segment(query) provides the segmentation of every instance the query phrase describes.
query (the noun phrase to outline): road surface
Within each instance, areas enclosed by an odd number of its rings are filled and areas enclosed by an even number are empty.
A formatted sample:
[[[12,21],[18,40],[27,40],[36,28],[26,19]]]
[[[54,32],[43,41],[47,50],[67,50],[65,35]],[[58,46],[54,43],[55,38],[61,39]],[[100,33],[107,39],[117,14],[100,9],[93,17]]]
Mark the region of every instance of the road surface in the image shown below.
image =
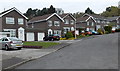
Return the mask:
[[[117,69],[118,67],[118,33],[114,33],[116,34],[101,35],[98,37],[89,39],[76,42],[56,52],[50,54],[46,56],[33,61],[31,61],[20,66],[16,67],[16,69]]]

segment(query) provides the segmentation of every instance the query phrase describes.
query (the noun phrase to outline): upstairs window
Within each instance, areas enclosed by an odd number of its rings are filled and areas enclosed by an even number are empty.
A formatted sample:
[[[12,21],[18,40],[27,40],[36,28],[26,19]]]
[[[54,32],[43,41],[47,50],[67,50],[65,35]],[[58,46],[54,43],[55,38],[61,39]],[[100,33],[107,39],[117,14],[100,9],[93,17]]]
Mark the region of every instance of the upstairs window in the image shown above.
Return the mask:
[[[18,24],[24,24],[23,19],[24,18],[18,18]]]
[[[58,21],[54,21],[54,26],[60,26],[60,22]]]
[[[6,24],[15,24],[14,19],[13,17],[6,17]]]
[[[92,26],[94,26],[94,22],[92,22]]]
[[[89,22],[87,22],[87,26],[89,26]]]
[[[52,21],[48,21],[48,26],[51,27],[52,25]]]
[[[67,19],[65,19],[65,24],[69,24],[69,20]]]
[[[74,20],[71,20],[71,24],[74,24]]]

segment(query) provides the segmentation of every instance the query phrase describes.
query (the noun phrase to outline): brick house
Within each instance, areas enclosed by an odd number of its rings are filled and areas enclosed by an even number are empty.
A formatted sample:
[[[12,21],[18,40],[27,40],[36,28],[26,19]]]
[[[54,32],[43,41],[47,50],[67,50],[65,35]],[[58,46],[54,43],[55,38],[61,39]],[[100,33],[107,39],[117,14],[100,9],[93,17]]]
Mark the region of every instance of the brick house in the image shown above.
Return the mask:
[[[27,20],[28,18],[22,14],[19,10],[14,7],[1,13],[0,14],[0,27],[1,25],[0,30],[0,36],[3,36],[1,37],[6,36],[13,37],[17,37],[22,40],[25,41],[25,29],[27,22]]]
[[[87,14],[85,14],[81,17],[91,17],[95,20],[96,26],[96,30],[100,29],[104,30],[104,25],[105,27],[108,23],[107,18],[100,15]]]
[[[76,29],[76,20],[72,14],[68,13],[65,13],[59,16],[62,17],[64,21],[63,28],[63,34],[64,36],[67,32],[68,31],[73,31],[73,33]]]
[[[78,36],[80,32],[81,34],[81,31],[88,31],[92,30],[96,31],[96,22],[93,17],[89,16],[83,16],[85,17],[81,17],[77,18],[76,24],[76,28],[79,33],[78,32]]]

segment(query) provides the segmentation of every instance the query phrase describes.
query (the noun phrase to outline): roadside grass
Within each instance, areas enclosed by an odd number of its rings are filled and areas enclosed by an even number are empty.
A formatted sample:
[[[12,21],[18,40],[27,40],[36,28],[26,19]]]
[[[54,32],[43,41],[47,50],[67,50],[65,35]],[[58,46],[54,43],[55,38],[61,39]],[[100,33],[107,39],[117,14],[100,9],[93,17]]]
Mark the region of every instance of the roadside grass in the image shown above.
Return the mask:
[[[26,46],[42,46],[43,48],[47,48],[55,45],[59,45],[61,43],[49,42],[23,42],[23,45]]]

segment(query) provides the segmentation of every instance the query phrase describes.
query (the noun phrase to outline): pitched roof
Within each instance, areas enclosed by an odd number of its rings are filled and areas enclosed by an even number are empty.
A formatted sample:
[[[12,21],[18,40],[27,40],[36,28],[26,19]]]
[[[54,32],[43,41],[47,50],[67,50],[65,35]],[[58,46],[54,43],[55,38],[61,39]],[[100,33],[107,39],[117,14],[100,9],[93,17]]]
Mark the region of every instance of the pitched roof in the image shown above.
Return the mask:
[[[83,22],[81,21],[85,22],[89,17],[80,17],[78,18],[77,18],[76,22],[81,22],[79,21]]]
[[[116,19],[120,18],[120,16],[115,16],[117,17],[108,17],[107,20],[109,21],[118,20]]]
[[[52,16],[56,15],[60,20],[64,21],[58,14],[54,13],[53,14],[49,14],[45,15],[32,18],[29,22],[29,23],[34,22],[38,22],[45,21],[51,18]]]
[[[82,16],[83,18],[85,15],[93,17],[95,19],[105,20],[106,18],[100,15],[96,14],[87,14],[87,13]]]
[[[48,18],[51,14],[46,15],[40,16],[35,17],[28,21],[30,22],[39,21],[40,20],[44,20]]]
[[[17,12],[21,15],[26,19],[29,19],[24,15],[19,11],[19,10],[14,7],[12,8],[1,13],[0,12],[0,17],[1,17],[9,13],[10,12],[15,10]]]
[[[61,15],[58,15],[63,18],[63,19],[69,15],[76,21],[76,19],[74,17],[71,13],[65,13]]]
[[[64,13],[65,14],[58,15],[63,18],[69,13]]]

